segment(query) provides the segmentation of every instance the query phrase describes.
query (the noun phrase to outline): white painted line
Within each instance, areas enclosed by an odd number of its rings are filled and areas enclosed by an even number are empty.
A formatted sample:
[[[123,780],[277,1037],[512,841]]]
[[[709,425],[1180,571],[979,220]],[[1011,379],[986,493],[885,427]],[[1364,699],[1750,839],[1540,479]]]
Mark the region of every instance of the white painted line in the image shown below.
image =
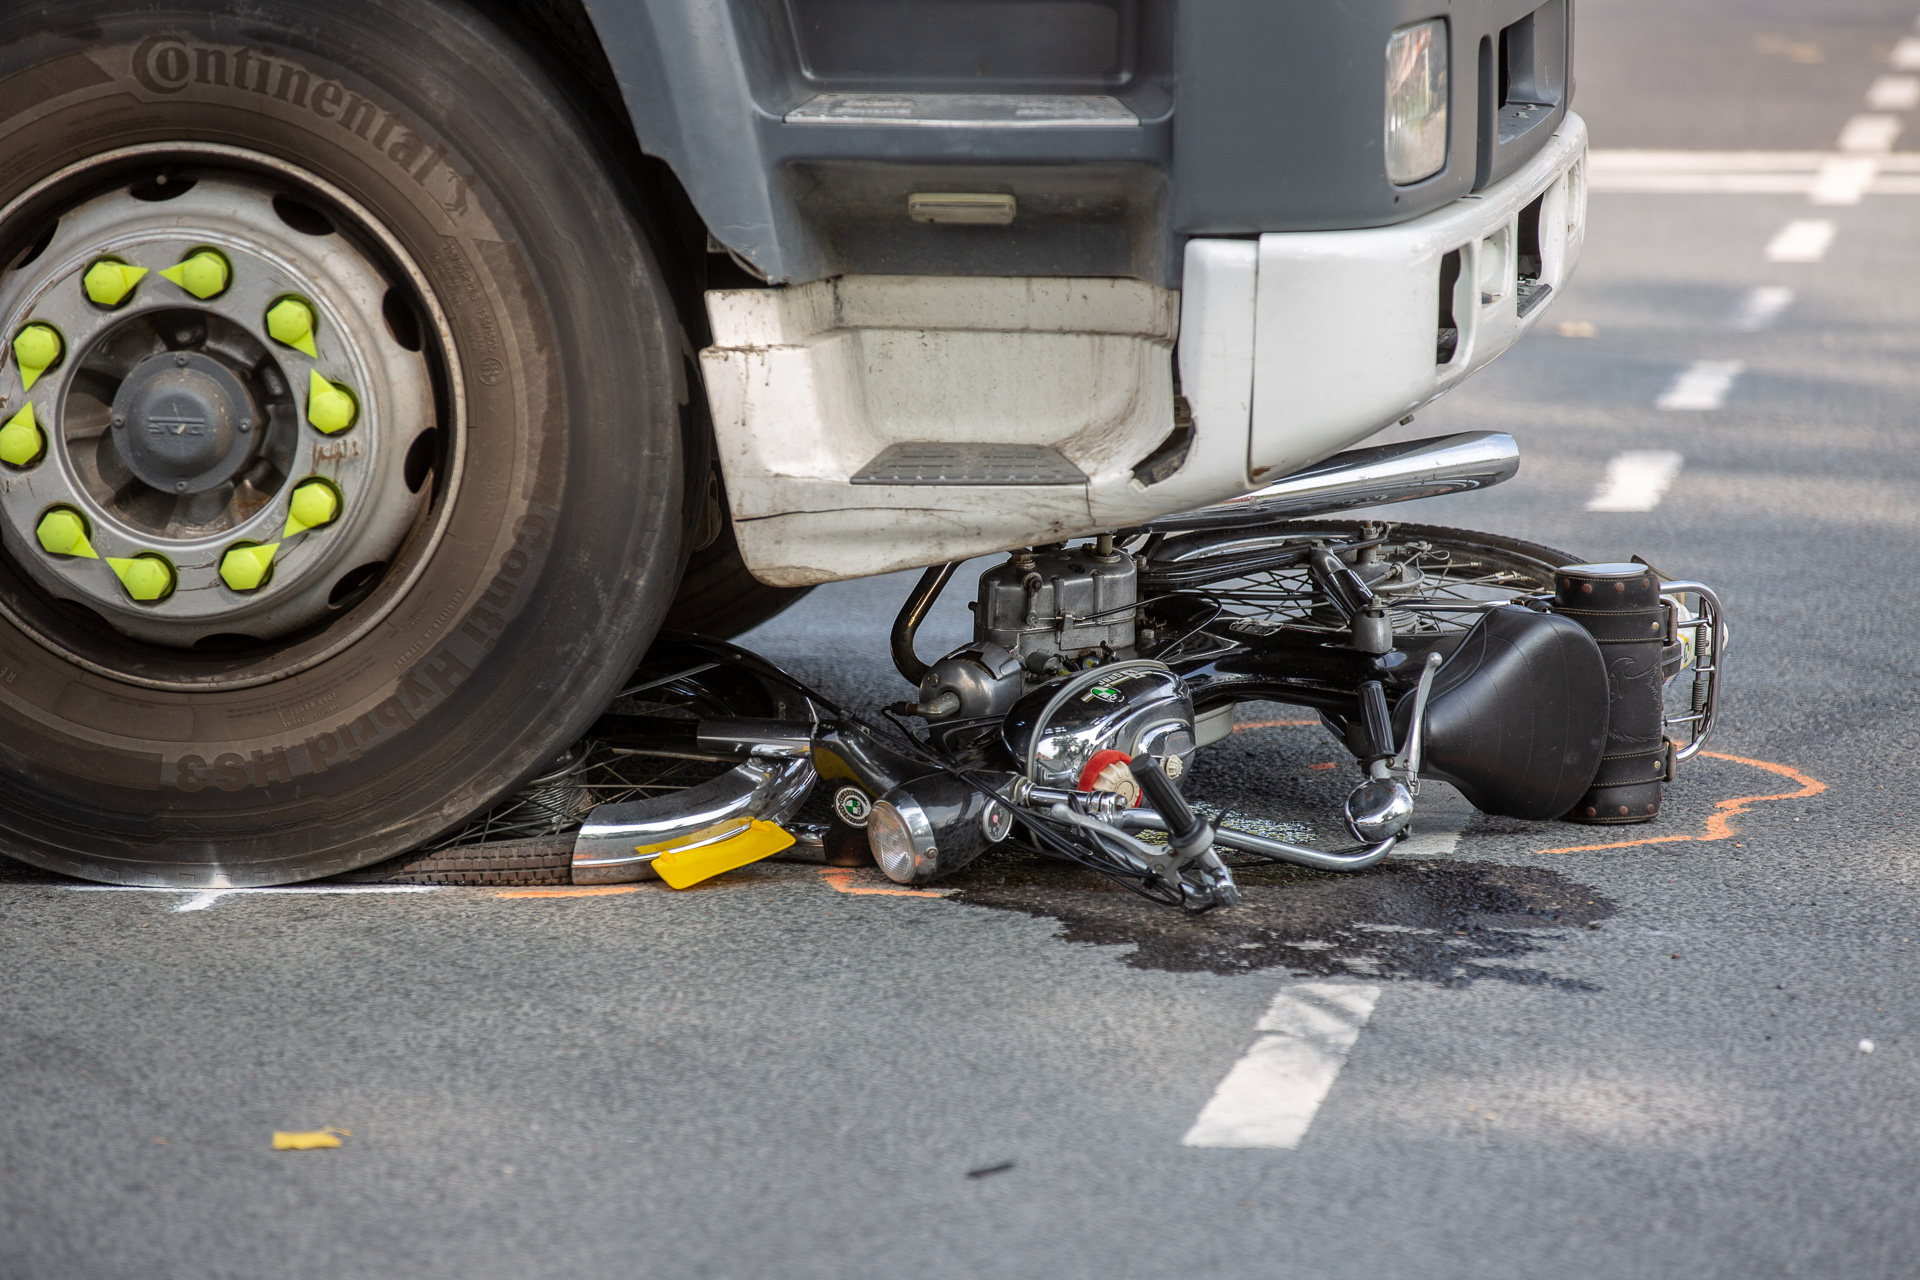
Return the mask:
[[[1739,332],[1759,332],[1770,327],[1794,299],[1794,290],[1781,286],[1760,286],[1752,289],[1742,296],[1731,317],[1730,327]]]
[[[1872,187],[1879,176],[1879,161],[1871,155],[1836,157],[1825,161],[1817,172],[1808,193],[1812,204],[1824,206],[1856,206]]]
[[[1413,833],[1393,850],[1396,858],[1419,857],[1447,857],[1455,853],[1466,826],[1478,816],[1478,811],[1450,784],[1426,779],[1416,800]]]
[[[1597,512],[1643,512],[1653,510],[1680,473],[1684,460],[1680,453],[1672,451],[1645,450],[1623,452],[1610,460],[1601,484],[1586,505],[1586,510]]]
[[[1901,131],[1904,123],[1898,116],[1887,114],[1857,114],[1847,121],[1838,139],[1838,149],[1848,153],[1885,153],[1892,150],[1893,143]]]
[[[1186,1146],[1244,1148],[1295,1148],[1301,1141],[1380,996],[1379,987],[1333,983],[1300,983],[1281,990],[1256,1029],[1267,1033],[1228,1072],[1182,1141]]]
[[[433,892],[446,886],[428,885],[383,885],[293,886],[250,888],[219,888],[196,891],[160,886],[75,885],[63,886],[75,892],[129,892],[187,894],[186,898],[174,908],[175,913],[193,912],[207,909],[223,898],[239,895],[287,894],[329,895],[381,894],[385,895]]]
[[[1656,408],[1667,411],[1710,411],[1722,408],[1735,380],[1745,369],[1744,362],[1736,360],[1701,360],[1679,373],[1669,388],[1656,400]]]
[[[1891,52],[1889,63],[1897,71],[1920,71],[1920,36],[1907,36],[1898,41]]]
[[[1791,152],[1783,151],[1722,152],[1639,149],[1604,149],[1589,153],[1589,186],[1594,191],[1653,194],[1819,194],[1823,203],[1856,202],[1858,194],[1916,194],[1910,175],[1920,174],[1920,152],[1852,151]],[[1884,140],[1889,124],[1855,129],[1854,140],[1864,146]],[[1851,198],[1833,201],[1831,193],[1853,191]],[[1870,119],[1898,121],[1893,117],[1860,117]]]
[[[1639,171],[1745,173],[1799,172],[1808,174],[1836,152],[1828,150],[1795,151],[1779,150],[1693,150],[1646,148],[1606,148],[1590,151],[1590,173],[1600,174]],[[1889,171],[1920,172],[1920,152],[1897,152],[1887,159]]]
[[[1873,81],[1866,95],[1866,104],[1875,111],[1899,111],[1910,110],[1920,105],[1920,77],[1908,75],[1882,75]]]
[[[1791,221],[1776,234],[1765,248],[1767,261],[1779,263],[1813,263],[1823,259],[1834,238],[1836,225],[1828,219],[1798,219]]]

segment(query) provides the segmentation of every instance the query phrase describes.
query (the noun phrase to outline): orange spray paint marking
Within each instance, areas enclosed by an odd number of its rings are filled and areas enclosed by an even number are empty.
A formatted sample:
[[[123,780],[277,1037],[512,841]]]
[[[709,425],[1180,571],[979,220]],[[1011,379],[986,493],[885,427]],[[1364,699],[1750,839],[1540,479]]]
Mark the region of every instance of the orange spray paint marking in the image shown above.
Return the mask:
[[[860,876],[868,883],[856,883],[855,877],[861,873],[855,868],[821,868],[821,876],[838,892],[851,895],[896,896],[942,898],[950,891],[911,889],[894,886],[889,882],[884,886],[871,883],[869,876]]]
[[[1732,797],[1718,802],[1706,821],[1704,833],[1696,835],[1665,835],[1612,843],[1545,849],[1538,852],[1546,854],[1599,851],[1680,842],[1704,842],[1724,840],[1737,834],[1730,820],[1761,802],[1809,798],[1826,791],[1825,784],[1789,766],[1716,752],[1702,751],[1702,756],[1757,768],[1789,779],[1800,786],[1797,791]]]
[[[532,888],[501,891],[494,896],[501,898],[567,898],[616,895],[637,892],[642,886],[638,884],[622,884],[616,885],[571,887],[567,888]]]

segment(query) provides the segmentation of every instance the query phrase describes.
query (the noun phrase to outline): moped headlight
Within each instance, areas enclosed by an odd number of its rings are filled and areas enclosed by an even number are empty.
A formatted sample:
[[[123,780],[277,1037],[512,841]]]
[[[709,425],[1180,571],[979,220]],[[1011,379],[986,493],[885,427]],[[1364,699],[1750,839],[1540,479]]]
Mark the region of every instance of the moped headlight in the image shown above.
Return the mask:
[[[1422,180],[1438,172],[1445,164],[1448,140],[1448,56],[1446,19],[1434,19],[1394,31],[1386,49],[1386,83],[1385,166],[1391,182],[1402,185]]]

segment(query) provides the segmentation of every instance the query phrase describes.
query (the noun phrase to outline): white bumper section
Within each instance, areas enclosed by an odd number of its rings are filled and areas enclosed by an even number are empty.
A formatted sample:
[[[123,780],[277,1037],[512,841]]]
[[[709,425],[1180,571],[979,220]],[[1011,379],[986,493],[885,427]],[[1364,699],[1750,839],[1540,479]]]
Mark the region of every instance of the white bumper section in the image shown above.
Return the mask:
[[[1513,345],[1572,274],[1584,236],[1586,126],[1570,113],[1554,139],[1520,171],[1490,188],[1408,223],[1373,229],[1192,240],[1186,248],[1182,294],[1126,279],[847,277],[789,288],[708,292],[714,343],[701,357],[737,537],[749,570],[768,584],[795,586],[874,574],[1119,528],[1237,496],[1350,445],[1415,410]],[[875,482],[871,464],[893,445],[933,457],[951,446],[1050,446],[1064,461],[1070,482],[985,483],[961,469],[931,483]],[[1175,363],[1194,424],[1184,463],[1152,484],[1134,474],[1175,432]],[[1450,279],[1450,309],[1441,308],[1442,278]]]

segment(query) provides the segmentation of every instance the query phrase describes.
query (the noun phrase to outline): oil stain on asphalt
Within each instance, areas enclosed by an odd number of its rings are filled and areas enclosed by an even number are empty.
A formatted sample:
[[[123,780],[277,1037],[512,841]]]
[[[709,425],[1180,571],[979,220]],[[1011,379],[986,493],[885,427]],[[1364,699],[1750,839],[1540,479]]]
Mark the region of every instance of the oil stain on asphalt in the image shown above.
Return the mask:
[[[1615,904],[1599,893],[1545,868],[1445,859],[1383,865],[1361,874],[1328,873],[1283,866],[1237,867],[1235,873],[1244,895],[1236,907],[1196,915],[1148,901],[1092,872],[1015,850],[992,853],[947,882],[957,890],[949,901],[1057,920],[1063,941],[1135,946],[1125,962],[1135,968],[1228,974],[1280,967],[1303,975],[1422,980],[1458,988],[1483,979],[1585,992],[1597,987],[1520,963],[1569,929],[1596,926],[1614,913]]]

